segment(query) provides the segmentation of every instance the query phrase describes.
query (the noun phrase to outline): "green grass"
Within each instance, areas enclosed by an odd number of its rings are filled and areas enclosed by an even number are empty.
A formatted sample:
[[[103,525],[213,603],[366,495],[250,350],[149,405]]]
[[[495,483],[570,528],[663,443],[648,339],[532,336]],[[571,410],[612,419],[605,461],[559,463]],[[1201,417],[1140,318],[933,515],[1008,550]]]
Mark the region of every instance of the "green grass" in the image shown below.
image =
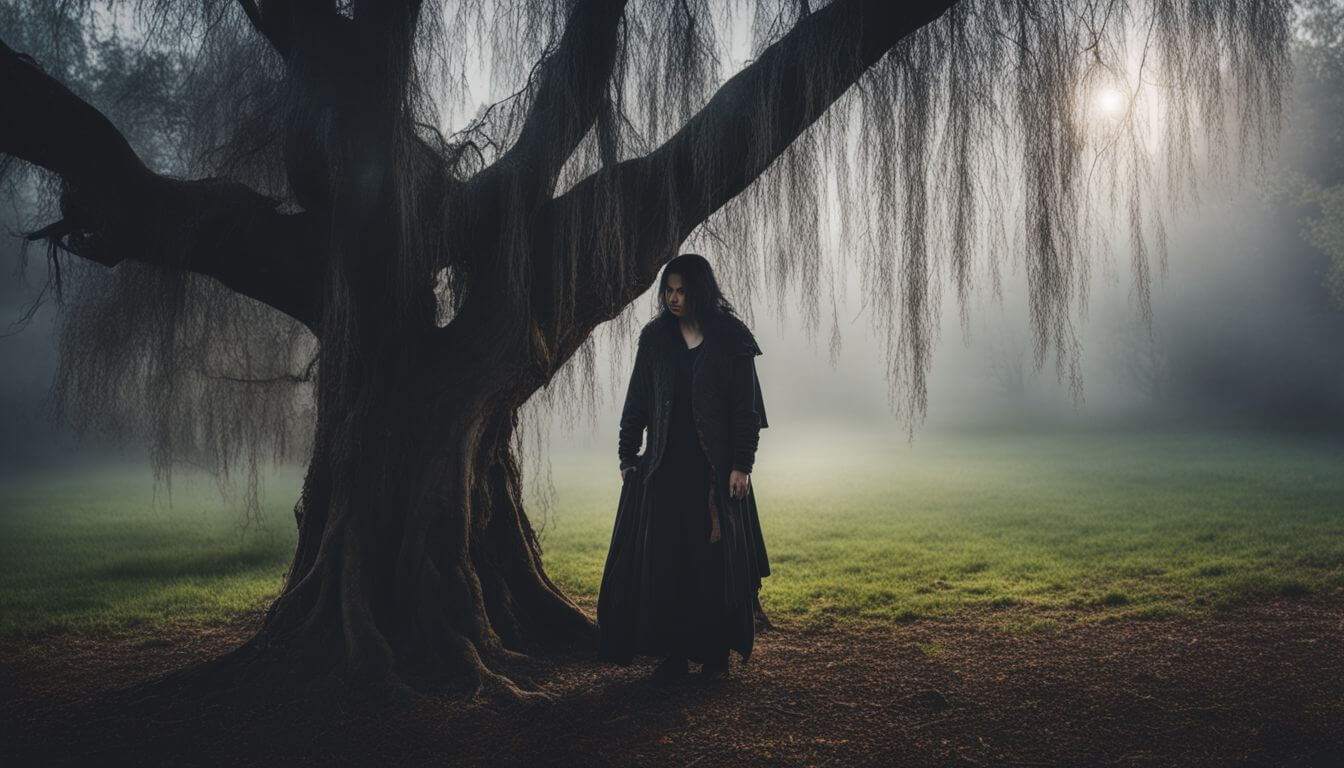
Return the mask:
[[[6,478],[0,498],[0,634],[71,629],[93,631],[188,622],[217,625],[265,604],[279,590],[295,540],[291,510],[301,477],[293,471],[269,479],[263,527],[245,526],[238,508],[224,502],[210,479],[175,472],[171,488],[160,487],[156,496],[148,469],[103,468],[93,471],[48,472],[20,478]]]
[[[964,609],[1049,608],[1103,620],[1120,617],[1147,619],[1222,607],[1261,596],[1301,596],[1344,588],[1344,447],[1338,442],[1248,434],[1113,435],[1105,434],[919,438],[912,445],[898,439],[849,437],[808,439],[809,451],[772,451],[766,432],[753,478],[773,573],[764,584],[761,597],[768,613],[818,623],[858,618],[889,622],[947,615]],[[547,570],[570,592],[594,596],[600,581],[617,489],[599,484],[574,489],[544,541]],[[556,476],[601,477],[602,471],[573,462]],[[1053,619],[1014,620],[1022,631],[1049,631]]]
[[[1059,435],[891,438],[791,434],[775,429],[764,432],[754,480],[773,572],[763,587],[762,602],[774,618],[817,624],[851,621],[901,622],[970,610],[1002,611],[1011,631],[1052,632],[1065,614],[1087,620],[1153,619],[1222,607],[1262,596],[1299,597],[1344,589],[1344,444],[1329,441],[1238,433]],[[290,509],[300,481],[297,471],[269,477],[264,529],[243,529],[241,514],[221,501],[209,481],[177,476],[170,508],[143,470],[61,471],[8,479],[0,492],[0,633],[155,626],[167,622],[219,623],[264,605],[279,587],[294,543]],[[556,582],[575,595],[596,597],[620,488],[613,457],[557,456],[551,465],[558,495],[556,508],[539,520],[546,567]]]

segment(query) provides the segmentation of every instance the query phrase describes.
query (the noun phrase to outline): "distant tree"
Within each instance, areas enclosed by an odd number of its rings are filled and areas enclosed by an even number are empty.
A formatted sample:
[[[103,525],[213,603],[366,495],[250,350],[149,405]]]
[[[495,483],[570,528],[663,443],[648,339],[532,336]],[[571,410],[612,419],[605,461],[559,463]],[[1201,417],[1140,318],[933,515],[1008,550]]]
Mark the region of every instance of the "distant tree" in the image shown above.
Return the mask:
[[[1019,406],[1026,401],[1028,377],[1034,370],[1030,356],[1030,345],[1028,339],[998,324],[988,331],[986,340],[987,350],[983,359],[984,371],[987,378],[993,385],[997,394],[1007,403]]]
[[[1104,0],[761,1],[657,0],[240,0],[234,1],[1,0],[0,145],[10,186],[47,182],[53,204],[33,238],[47,243],[65,281],[59,394],[70,417],[93,425],[111,402],[152,439],[160,464],[191,450],[225,467],[262,449],[311,455],[296,515],[300,539],[284,586],[256,638],[207,670],[224,676],[335,675],[347,681],[522,693],[504,673],[523,652],[593,639],[594,625],[543,572],[537,540],[522,507],[516,440],[519,408],[545,387],[593,386],[593,330],[626,312],[689,237],[717,255],[728,278],[750,294],[760,255],[777,290],[801,285],[808,329],[817,325],[823,251],[833,215],[843,249],[854,251],[905,414],[922,415],[942,284],[965,306],[981,264],[1014,257],[1025,266],[1037,365],[1050,348],[1076,358],[1071,310],[1087,278],[1092,210],[1118,212],[1133,247],[1135,280],[1147,285],[1150,230],[1141,200],[1179,189],[1194,156],[1254,145],[1274,131],[1287,61],[1288,1]],[[167,63],[167,113],[130,114],[90,83],[111,61],[74,50],[109,36]],[[476,45],[487,47],[492,73],[522,88],[449,136],[441,133]],[[752,61],[723,81],[720,63],[726,9],[754,19]],[[1164,124],[1163,167],[1153,169],[1147,146],[1151,125]],[[153,130],[153,147],[136,139],[141,126]],[[1144,82],[1170,86],[1152,98]]]
[[[1302,0],[1293,51],[1297,74],[1294,82],[1295,122],[1283,138],[1287,149],[1281,183],[1289,202],[1301,209],[1302,239],[1326,258],[1328,266],[1324,281],[1325,287],[1336,307],[1344,312],[1344,4],[1337,0]]]
[[[1304,236],[1309,243],[1330,259],[1330,267],[1325,278],[1325,285],[1336,308],[1344,312],[1344,184],[1326,188],[1315,187],[1309,189],[1303,199],[1315,205],[1318,212],[1304,217]]]
[[[1172,372],[1169,352],[1162,331],[1145,318],[1130,316],[1112,323],[1105,351],[1111,370],[1124,379],[1133,391],[1152,404],[1160,404],[1167,398],[1171,385]]]

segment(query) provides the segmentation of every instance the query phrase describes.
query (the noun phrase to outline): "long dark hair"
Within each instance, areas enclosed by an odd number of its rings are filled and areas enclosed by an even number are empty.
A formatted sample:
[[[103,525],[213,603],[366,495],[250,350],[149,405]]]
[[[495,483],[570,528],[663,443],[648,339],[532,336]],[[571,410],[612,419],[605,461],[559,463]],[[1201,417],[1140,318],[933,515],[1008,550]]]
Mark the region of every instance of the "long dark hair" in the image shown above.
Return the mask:
[[[689,304],[697,323],[703,328],[711,328],[727,316],[736,317],[736,310],[721,291],[709,261],[698,253],[684,253],[674,258],[664,267],[659,283],[658,298],[661,309],[659,318],[666,322],[675,322],[675,318],[666,305],[666,293],[669,274],[677,274],[681,276],[686,293],[690,300]]]

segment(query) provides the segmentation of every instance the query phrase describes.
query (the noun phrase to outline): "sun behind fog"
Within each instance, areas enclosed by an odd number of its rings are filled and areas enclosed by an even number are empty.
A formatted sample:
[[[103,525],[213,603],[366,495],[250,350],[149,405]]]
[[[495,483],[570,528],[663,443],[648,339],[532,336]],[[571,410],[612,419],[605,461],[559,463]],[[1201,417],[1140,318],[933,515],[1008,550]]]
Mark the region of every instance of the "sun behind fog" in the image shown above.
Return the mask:
[[[1102,87],[1097,90],[1093,99],[1096,110],[1102,115],[1108,117],[1118,117],[1124,112],[1126,104],[1126,95],[1118,89],[1113,87]]]

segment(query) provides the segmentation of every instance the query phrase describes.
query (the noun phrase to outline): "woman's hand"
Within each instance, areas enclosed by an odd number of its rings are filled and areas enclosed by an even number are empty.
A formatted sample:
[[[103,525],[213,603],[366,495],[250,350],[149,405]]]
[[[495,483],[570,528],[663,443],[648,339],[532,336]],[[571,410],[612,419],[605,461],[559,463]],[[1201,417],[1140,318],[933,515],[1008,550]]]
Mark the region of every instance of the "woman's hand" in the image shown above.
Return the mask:
[[[750,474],[738,470],[732,470],[730,475],[729,486],[730,496],[735,499],[742,499],[746,497],[748,492],[750,480]]]
[[[624,468],[620,470],[622,481],[624,482],[628,474],[636,469],[636,465],[631,465],[631,466]]]

